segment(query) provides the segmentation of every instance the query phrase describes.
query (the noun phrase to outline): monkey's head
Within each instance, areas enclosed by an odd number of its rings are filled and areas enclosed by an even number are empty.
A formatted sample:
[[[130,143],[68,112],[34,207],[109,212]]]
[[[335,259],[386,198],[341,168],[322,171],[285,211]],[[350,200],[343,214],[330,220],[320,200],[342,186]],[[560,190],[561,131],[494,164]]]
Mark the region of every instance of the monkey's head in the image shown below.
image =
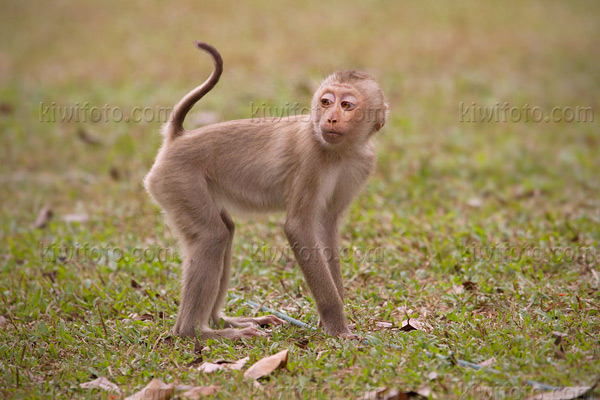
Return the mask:
[[[344,144],[349,145],[366,141],[375,132],[379,130],[384,126],[388,110],[381,88],[372,77],[364,73],[355,71],[338,71],[331,75],[323,81],[313,97],[311,111],[311,118],[317,139],[330,145],[335,146]]]

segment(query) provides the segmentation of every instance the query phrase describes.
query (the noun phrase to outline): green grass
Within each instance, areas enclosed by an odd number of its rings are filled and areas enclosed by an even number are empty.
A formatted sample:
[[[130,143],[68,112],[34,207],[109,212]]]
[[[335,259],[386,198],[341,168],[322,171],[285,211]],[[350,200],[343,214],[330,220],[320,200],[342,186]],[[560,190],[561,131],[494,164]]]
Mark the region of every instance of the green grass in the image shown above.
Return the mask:
[[[597,120],[600,86],[598,4],[594,2],[449,3],[285,2],[214,3],[108,2],[101,3],[4,1],[0,7],[0,205],[0,312],[6,323],[0,329],[0,395],[4,398],[97,398],[100,394],[79,389],[79,384],[103,375],[130,394],[144,387],[152,377],[183,384],[221,385],[220,398],[355,398],[378,386],[412,391],[426,384],[441,399],[480,398],[491,389],[497,398],[523,398],[531,394],[527,379],[555,386],[589,386],[600,374],[600,177],[600,132]],[[135,249],[175,249],[174,240],[140,184],[160,145],[159,122],[41,123],[40,105],[72,106],[77,102],[130,110],[136,107],[170,107],[210,72],[210,61],[191,46],[193,40],[207,40],[222,52],[226,67],[221,83],[191,113],[187,126],[192,126],[196,112],[212,112],[222,120],[250,117],[252,101],[280,107],[287,102],[308,105],[314,85],[336,68],[361,68],[377,77],[391,105],[390,121],[375,139],[379,156],[378,169],[361,196],[353,203],[342,230],[342,246],[351,249],[343,267],[347,314],[359,333],[374,342],[370,347],[287,325],[274,329],[272,338],[238,342],[210,341],[202,352],[205,361],[250,357],[250,363],[284,349],[290,349],[288,369],[275,372],[259,391],[238,372],[228,371],[207,375],[185,365],[196,358],[193,341],[169,337],[177,309],[180,261],[173,252],[166,260],[134,258]],[[289,255],[282,228],[283,214],[249,220],[238,218],[230,293],[282,310],[303,321],[316,324],[317,312],[299,271],[286,257],[274,257],[275,248]],[[460,103],[492,106],[507,101],[515,107],[592,107],[594,122],[460,122]],[[61,258],[52,249],[85,247],[123,250],[106,257]],[[479,363],[494,356],[497,374],[454,366],[448,356]],[[389,321],[397,327],[408,316],[422,324],[413,332],[377,327],[376,321]],[[31,227],[43,205],[50,205],[55,216],[43,230]],[[250,315],[255,311],[230,296],[226,310],[232,315]],[[64,222],[65,214],[89,214],[88,222]],[[79,139],[79,129],[101,142],[95,146]],[[553,331],[567,334],[558,346]],[[152,314],[152,321],[134,320],[142,314]]]

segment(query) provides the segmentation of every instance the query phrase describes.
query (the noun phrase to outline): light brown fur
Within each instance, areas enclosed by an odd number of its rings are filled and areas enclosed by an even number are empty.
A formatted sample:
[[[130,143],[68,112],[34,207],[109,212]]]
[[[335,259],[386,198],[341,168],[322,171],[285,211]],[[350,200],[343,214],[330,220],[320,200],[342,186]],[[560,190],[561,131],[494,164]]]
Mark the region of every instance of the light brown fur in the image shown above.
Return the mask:
[[[255,318],[227,318],[221,312],[230,276],[231,253],[234,225],[227,209],[264,212],[287,211],[285,232],[317,305],[324,329],[330,334],[345,337],[355,337],[348,328],[343,308],[343,289],[338,250],[338,225],[343,213],[375,167],[376,156],[369,139],[385,122],[387,108],[380,88],[372,78],[365,74],[353,71],[338,72],[325,79],[314,95],[310,115],[278,119],[240,120],[220,123],[185,132],[182,124],[188,110],[217,83],[222,70],[221,58],[213,47],[199,42],[197,46],[213,55],[215,70],[206,82],[191,92],[175,107],[171,120],[164,128],[164,142],[145,181],[146,189],[165,212],[168,224],[177,236],[183,252],[183,281],[180,307],[174,331],[179,335],[192,336],[197,332],[201,338],[222,337],[235,338],[265,335],[255,325],[283,323],[274,316]],[[213,330],[208,325],[210,318],[215,323],[222,319],[229,329]],[[353,110],[343,109],[341,105],[345,97],[355,102]],[[336,102],[326,106],[321,103],[325,93]]]

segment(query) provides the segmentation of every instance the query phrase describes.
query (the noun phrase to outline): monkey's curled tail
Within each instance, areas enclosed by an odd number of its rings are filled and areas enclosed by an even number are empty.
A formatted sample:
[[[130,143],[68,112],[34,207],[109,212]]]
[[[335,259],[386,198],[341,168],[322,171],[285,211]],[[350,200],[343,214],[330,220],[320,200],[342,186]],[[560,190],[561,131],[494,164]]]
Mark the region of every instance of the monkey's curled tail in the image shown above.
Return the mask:
[[[182,135],[185,131],[183,127],[183,122],[187,114],[193,106],[217,84],[223,71],[223,62],[220,53],[210,44],[203,42],[196,42],[196,46],[200,49],[208,53],[212,56],[214,64],[214,68],[210,76],[205,82],[188,93],[174,108],[169,121],[165,126],[163,131],[166,138],[172,140]]]

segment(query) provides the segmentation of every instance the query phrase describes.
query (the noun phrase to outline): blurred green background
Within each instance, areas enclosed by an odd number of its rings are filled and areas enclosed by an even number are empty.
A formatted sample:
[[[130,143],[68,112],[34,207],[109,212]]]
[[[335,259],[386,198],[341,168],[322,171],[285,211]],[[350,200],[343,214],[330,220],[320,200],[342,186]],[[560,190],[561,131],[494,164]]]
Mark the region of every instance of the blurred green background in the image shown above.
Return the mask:
[[[102,374],[129,391],[145,386],[150,375],[169,380],[223,385],[222,396],[256,391],[238,375],[207,376],[179,367],[194,358],[192,343],[180,340],[164,344],[157,339],[173,326],[178,294],[179,260],[164,262],[72,262],[44,256],[39,249],[48,246],[174,246],[173,240],[141,184],[160,144],[160,121],[120,122],[48,121],[48,107],[107,106],[129,112],[137,107],[155,110],[173,106],[186,92],[203,81],[213,67],[208,57],[193,47],[193,40],[209,41],[223,54],[225,71],[218,86],[193,109],[186,123],[188,128],[207,122],[250,117],[256,104],[278,107],[297,102],[306,107],[318,82],[336,69],[363,69],[377,78],[390,104],[390,120],[375,138],[379,161],[375,175],[350,210],[342,231],[343,247],[384,250],[383,260],[349,260],[344,268],[349,316],[363,334],[404,347],[406,352],[392,352],[380,343],[368,349],[316,335],[304,349],[292,344],[306,332],[288,326],[251,346],[213,342],[205,358],[259,358],[292,345],[290,368],[266,383],[267,393],[280,394],[294,386],[298,398],[342,398],[381,386],[409,389],[427,385],[442,398],[469,398],[472,387],[518,387],[524,397],[527,378],[557,385],[586,385],[599,371],[598,267],[600,256],[600,133],[597,119],[600,84],[600,3],[593,1],[424,2],[368,1],[129,2],[21,1],[3,0],[0,6],[0,95],[1,313],[8,322],[2,327],[0,393],[15,397],[84,396],[77,385]],[[298,270],[283,260],[258,260],[255,248],[285,247],[281,216],[238,220],[232,291],[283,309],[305,321],[316,322],[316,313]],[[469,122],[481,106],[497,112],[504,103],[521,110],[535,106],[548,117],[555,107],[568,119],[568,108],[586,110],[573,121],[520,120]],[[549,255],[554,248],[591,251],[592,259],[473,258],[474,250],[502,245],[538,249]],[[425,348],[479,362],[495,356],[499,377],[462,370],[424,355]],[[403,322],[409,314],[429,327],[410,334],[379,328],[375,321]],[[53,217],[42,230],[32,227],[44,205],[52,209]],[[132,278],[160,297],[147,296],[129,284]],[[251,313],[243,305],[230,300],[230,313]],[[155,322],[136,321],[130,314],[153,313]],[[561,347],[555,344],[553,330],[568,334]],[[328,358],[316,360],[315,353],[332,349]],[[433,381],[427,377],[432,370],[440,373]]]

